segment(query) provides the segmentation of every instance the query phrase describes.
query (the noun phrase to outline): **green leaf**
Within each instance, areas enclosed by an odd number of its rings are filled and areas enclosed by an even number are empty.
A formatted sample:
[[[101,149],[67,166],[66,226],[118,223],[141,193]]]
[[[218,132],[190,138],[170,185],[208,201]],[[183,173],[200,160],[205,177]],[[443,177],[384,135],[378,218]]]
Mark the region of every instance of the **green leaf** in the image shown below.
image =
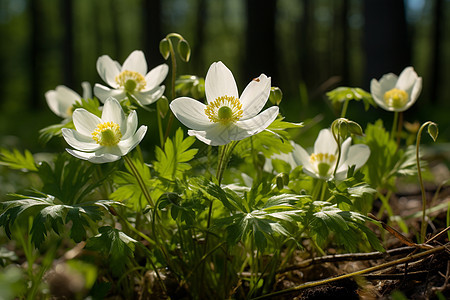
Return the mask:
[[[103,226],[98,229],[99,234],[91,238],[87,241],[86,248],[92,250],[99,251],[106,255],[111,269],[114,275],[118,276],[126,270],[126,265],[130,263],[130,259],[134,256],[135,243],[138,242],[124,233],[123,232],[109,226]]]
[[[22,153],[16,149],[10,151],[4,148],[0,148],[0,165],[5,165],[12,169],[18,169],[24,171],[36,171],[38,170],[34,159],[30,151],[26,150]]]
[[[73,129],[75,128],[73,123],[72,120],[63,120],[61,123],[48,126],[40,130],[39,131],[39,141],[44,145],[50,141],[53,137],[61,137],[62,135],[61,129],[64,128],[68,128]]]
[[[0,217],[0,226],[3,226],[8,237],[11,238],[11,228],[16,221],[26,221],[30,216],[33,217],[33,222],[30,230],[31,240],[36,247],[40,246],[48,234],[48,231],[52,230],[59,235],[61,230],[65,225],[70,224],[70,236],[74,241],[79,242],[86,238],[86,230],[91,228],[89,221],[96,222],[102,219],[103,214],[100,208],[106,208],[111,205],[118,204],[112,201],[104,201],[86,202],[74,205],[69,205],[61,204],[59,200],[53,196],[40,193],[39,197],[19,195],[13,195],[20,199],[3,202]]]
[[[363,101],[366,112],[370,105],[375,106],[375,104],[371,94],[359,88],[339,87],[331,91],[326,94],[331,102],[335,105],[338,103],[344,102],[348,100]]]
[[[161,148],[157,147],[155,151],[156,160],[154,163],[154,167],[160,176],[169,180],[181,179],[185,171],[189,170],[191,167],[187,162],[193,159],[198,150],[199,149],[188,149],[195,141],[194,137],[183,138],[183,132],[180,127],[176,132],[174,139],[167,139],[163,151]]]
[[[100,105],[99,101],[95,98],[92,99],[81,99],[80,101],[76,101],[76,102],[73,106],[73,110],[74,110],[78,108],[83,108],[87,110],[89,112],[101,118],[102,112],[100,109]]]
[[[295,123],[285,122],[282,118],[278,118],[263,131],[255,135],[240,141],[234,149],[233,153],[242,157],[246,157],[250,155],[252,150],[258,152],[262,152],[266,157],[270,157],[274,154],[283,153],[288,153],[292,151],[293,147],[289,141],[290,137],[286,129],[291,129],[303,127],[303,123]]]

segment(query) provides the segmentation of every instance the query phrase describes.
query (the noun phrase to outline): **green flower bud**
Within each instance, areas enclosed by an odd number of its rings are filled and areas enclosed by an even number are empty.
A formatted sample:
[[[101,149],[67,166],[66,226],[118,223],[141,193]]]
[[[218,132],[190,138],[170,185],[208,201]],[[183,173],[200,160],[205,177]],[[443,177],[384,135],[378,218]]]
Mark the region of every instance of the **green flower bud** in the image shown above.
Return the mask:
[[[361,126],[357,123],[353,121],[348,121],[348,128],[350,133],[353,134],[360,136],[363,136],[363,132]]]
[[[159,48],[161,54],[166,61],[169,58],[170,54],[170,43],[168,39],[166,38],[165,38],[160,41]]]
[[[256,159],[256,163],[259,168],[263,168],[263,167],[265,163],[266,159],[263,153],[261,153],[261,152],[257,154]]]
[[[432,138],[434,142],[435,142],[438,136],[438,128],[436,123],[432,122],[428,125],[428,133]]]
[[[166,115],[169,110],[169,106],[168,99],[164,96],[163,96],[157,101],[156,106],[157,104],[157,110],[159,113],[161,117],[161,118],[165,118]]]
[[[279,105],[281,102],[283,95],[283,94],[280,88],[276,87],[271,87],[269,98],[270,102],[275,105]]]
[[[188,43],[185,39],[182,39],[178,41],[177,49],[181,59],[186,62],[188,62],[190,58],[191,53],[191,49]]]

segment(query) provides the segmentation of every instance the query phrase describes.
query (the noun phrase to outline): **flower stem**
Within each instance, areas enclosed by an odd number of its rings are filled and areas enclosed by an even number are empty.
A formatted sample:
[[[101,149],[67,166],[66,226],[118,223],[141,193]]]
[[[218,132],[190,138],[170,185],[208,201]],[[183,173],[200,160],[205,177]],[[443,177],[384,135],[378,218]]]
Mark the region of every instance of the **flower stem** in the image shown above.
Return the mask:
[[[158,106],[157,105],[157,110],[156,115],[157,113],[157,119],[159,135],[161,148],[164,149],[164,146],[165,142],[163,130],[162,125],[163,127],[160,112],[160,110]]]
[[[350,99],[347,98],[344,103],[343,106],[341,113],[341,117],[340,115],[341,118],[345,118],[348,106]]]
[[[419,151],[421,136],[423,129],[434,122],[428,121],[426,121],[420,128],[417,134],[416,145],[416,160],[418,177],[421,191],[422,199],[422,216],[421,227],[420,242],[424,242],[425,241],[426,229],[426,221],[425,223],[426,215],[426,207],[427,201],[425,191],[420,164],[420,155]]]
[[[141,175],[131,159],[126,154],[123,158],[130,168],[131,171],[137,180],[138,184],[146,199],[151,208],[154,208],[154,204],[149,192]]]
[[[394,113],[394,117],[391,131],[391,136],[390,134],[391,139],[395,139],[397,131],[398,120],[399,112],[395,111]]]

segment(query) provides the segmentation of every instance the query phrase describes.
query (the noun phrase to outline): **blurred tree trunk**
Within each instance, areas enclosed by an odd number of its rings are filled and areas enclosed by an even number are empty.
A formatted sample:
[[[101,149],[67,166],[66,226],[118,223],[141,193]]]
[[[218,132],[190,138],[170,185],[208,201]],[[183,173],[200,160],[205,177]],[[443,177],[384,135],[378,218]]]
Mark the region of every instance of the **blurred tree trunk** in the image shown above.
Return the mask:
[[[300,80],[306,84],[306,86],[310,86],[314,82],[312,74],[315,74],[314,69],[314,56],[312,44],[312,39],[314,28],[312,20],[313,10],[313,1],[309,0],[301,0],[303,9],[303,14],[300,22],[299,23],[299,44],[296,48],[300,50],[299,58]]]
[[[246,34],[246,50],[245,69],[244,73],[246,79],[256,77],[263,73],[268,76],[272,77],[272,81],[277,78],[276,62],[275,29],[275,19],[277,0],[268,0],[264,1],[258,0],[246,0],[247,29]]]
[[[431,103],[435,103],[439,102],[439,93],[438,89],[441,83],[441,76],[442,50],[442,41],[443,37],[442,32],[443,24],[444,2],[443,0],[435,0],[434,2],[433,19],[433,24],[432,43],[433,41],[432,50],[432,55],[430,85],[431,90],[430,95],[430,99]]]
[[[161,55],[159,51],[159,44],[162,38],[164,38],[162,31],[161,16],[162,13],[161,0],[143,0],[143,7],[142,11],[143,15],[144,31],[144,50],[147,60],[149,64],[149,68],[152,68],[164,62],[164,60]]]
[[[111,32],[113,45],[114,53],[110,53],[118,60],[120,60],[128,55],[123,55],[122,50],[123,49],[120,37],[121,36],[120,23],[119,21],[120,17],[120,11],[121,7],[119,5],[117,0],[113,1],[109,1],[108,5],[110,10],[110,13],[112,21],[112,25]]]
[[[339,27],[341,27],[341,38],[339,42],[341,47],[341,63],[340,74],[342,78],[340,85],[349,85],[350,67],[350,63],[349,54],[350,49],[349,46],[350,42],[348,22],[349,0],[343,0],[340,6],[340,18]]]
[[[191,46],[193,47],[192,52],[192,63],[196,65],[195,71],[199,74],[203,74],[205,72],[204,52],[205,32],[207,16],[207,0],[197,0],[197,12],[195,29],[195,33],[193,43]]]
[[[67,86],[71,88],[75,88],[74,77],[74,62],[75,58],[74,55],[74,51],[73,18],[73,4],[72,0],[66,0],[62,2],[62,14],[63,19],[62,21],[64,29],[63,42],[62,48],[63,50],[63,83]]]
[[[29,4],[30,14],[30,25],[31,27],[30,32],[31,36],[30,55],[31,61],[30,66],[31,70],[30,85],[31,90],[28,96],[29,101],[30,109],[34,110],[39,108],[40,104],[40,100],[42,96],[41,87],[42,82],[40,73],[40,67],[41,67],[39,63],[42,57],[42,46],[41,42],[43,37],[42,32],[41,22],[42,18],[40,5],[39,0],[30,0],[30,6]]]
[[[364,29],[364,48],[366,56],[365,88],[368,88],[371,78],[379,78],[386,73],[392,72],[398,75],[403,69],[411,63],[411,51],[406,21],[405,8],[403,0],[364,0],[364,7],[365,24]]]

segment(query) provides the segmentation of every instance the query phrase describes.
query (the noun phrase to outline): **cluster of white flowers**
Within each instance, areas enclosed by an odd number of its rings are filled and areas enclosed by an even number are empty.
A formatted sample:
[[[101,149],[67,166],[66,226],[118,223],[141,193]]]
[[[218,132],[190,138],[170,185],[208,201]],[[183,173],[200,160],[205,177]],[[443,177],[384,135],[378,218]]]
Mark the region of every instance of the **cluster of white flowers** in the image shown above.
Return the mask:
[[[165,86],[161,84],[167,76],[168,66],[164,63],[147,72],[147,65],[143,52],[136,50],[130,54],[122,66],[105,54],[97,60],[97,70],[100,76],[110,87],[95,83],[94,94],[104,104],[101,118],[82,108],[72,111],[73,105],[82,98],[79,94],[64,86],[59,86],[54,90],[48,91],[45,96],[50,109],[57,115],[68,121],[72,118],[75,129],[62,128],[62,134],[67,143],[75,149],[66,150],[76,157],[96,163],[112,162],[119,159],[137,146],[142,140],[147,130],[147,126],[141,126],[137,131],[137,115],[134,110],[126,116],[119,101],[131,98],[141,105],[148,105],[155,102],[164,94]],[[250,82],[240,96],[233,74],[221,61],[212,64],[206,75],[205,82],[206,104],[188,97],[180,97],[170,102],[170,108],[179,121],[190,129],[187,134],[197,137],[201,141],[211,146],[225,145],[233,141],[238,141],[263,131],[277,118],[279,111],[278,106],[273,106],[261,112],[269,97],[271,86],[271,78],[263,74]],[[369,147],[361,144],[351,145],[351,138],[346,139],[342,144],[340,158],[338,162],[338,147],[330,129],[322,129],[315,143],[313,152],[309,154],[304,148],[292,142],[294,150],[288,154],[280,154],[272,158],[282,158],[293,166],[302,165],[305,173],[319,179],[344,178],[349,167],[353,165],[357,169],[364,165],[370,154]],[[422,78],[418,76],[412,67],[408,67],[398,77],[391,73],[384,75],[378,82],[375,78],[371,82],[371,93],[376,103],[385,110],[398,112],[406,110],[414,104],[420,93],[422,86]],[[83,82],[83,86],[83,99],[92,98],[90,84]]]

